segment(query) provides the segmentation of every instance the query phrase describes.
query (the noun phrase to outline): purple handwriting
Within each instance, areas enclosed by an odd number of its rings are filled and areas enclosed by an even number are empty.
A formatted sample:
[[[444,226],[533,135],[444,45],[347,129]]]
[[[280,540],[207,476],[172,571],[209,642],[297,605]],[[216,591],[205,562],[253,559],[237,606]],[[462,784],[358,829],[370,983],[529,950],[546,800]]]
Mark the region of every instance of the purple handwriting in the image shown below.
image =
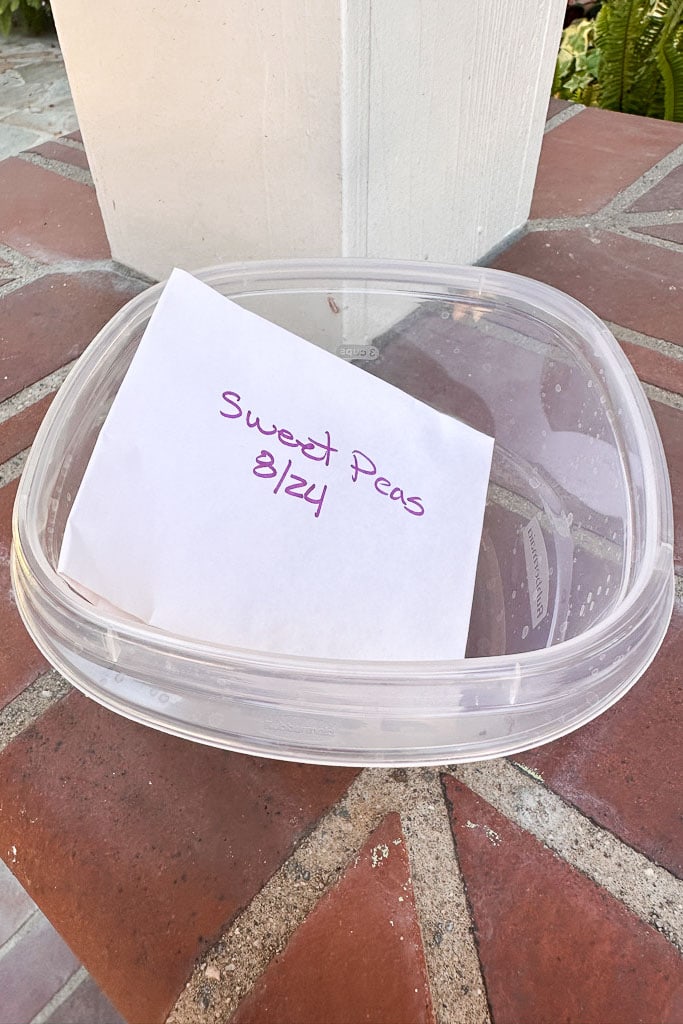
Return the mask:
[[[351,464],[352,476],[352,482],[356,483],[361,476],[368,476],[373,478],[374,489],[380,494],[387,496],[393,501],[400,500],[404,509],[412,515],[417,516],[422,516],[425,510],[420,497],[416,496],[406,497],[402,488],[397,486],[393,486],[388,478],[381,476],[377,476],[377,466],[371,458],[359,450],[353,450],[352,454],[353,460]]]
[[[305,440],[298,438],[289,430],[273,424],[265,426],[260,417],[250,409],[244,411],[241,405],[242,398],[237,392],[225,390],[221,397],[228,409],[220,409],[220,416],[230,420],[243,419],[247,428],[255,430],[258,435],[271,437],[285,448],[296,449],[306,458],[329,467],[332,455],[340,451],[332,445],[329,430],[323,431],[325,441],[317,440],[308,435]],[[254,476],[264,479],[278,478],[272,493],[278,494],[287,480],[283,493],[304,500],[315,507],[315,518],[319,517],[327,490],[327,485],[322,486],[319,496],[315,496],[316,484],[293,472],[293,459],[289,458],[282,472],[276,467],[274,453],[262,448],[252,470]],[[372,487],[377,494],[388,497],[391,502],[400,502],[400,506],[411,515],[419,517],[425,514],[424,501],[418,496],[406,496],[403,488],[393,485],[389,478],[378,474],[377,466],[373,459],[358,449],[353,449],[350,467],[352,484],[356,484],[362,477],[372,481]]]
[[[315,484],[309,484],[306,479],[291,472],[292,468],[292,459],[288,460],[284,469],[281,474],[275,466],[274,454],[266,450],[262,450],[256,459],[256,463],[252,470],[254,475],[263,479],[272,479],[278,475],[279,477],[272,493],[277,494],[288,476],[290,481],[284,490],[284,494],[303,499],[316,507],[315,518],[319,517],[327,490],[327,485],[323,485],[319,497],[314,497]]]
[[[245,420],[246,426],[256,430],[264,436],[275,436],[281,445],[292,448],[299,448],[305,457],[314,461],[322,462],[329,467],[331,454],[339,450],[332,447],[329,431],[324,431],[326,442],[319,442],[308,436],[306,441],[295,438],[291,431],[273,425],[268,428],[264,428],[259,417],[247,409]],[[220,411],[221,416],[230,419],[238,419],[242,417],[243,411],[240,405],[241,397],[234,391],[224,391],[222,395],[223,401],[232,408],[232,412]]]

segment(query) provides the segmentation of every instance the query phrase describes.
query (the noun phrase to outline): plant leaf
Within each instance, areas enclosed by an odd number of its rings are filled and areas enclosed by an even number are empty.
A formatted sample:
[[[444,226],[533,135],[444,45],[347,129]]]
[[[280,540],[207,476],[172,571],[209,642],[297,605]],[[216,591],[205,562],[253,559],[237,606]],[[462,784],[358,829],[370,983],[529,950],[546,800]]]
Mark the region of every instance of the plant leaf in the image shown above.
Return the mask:
[[[669,9],[664,22],[664,26],[656,51],[656,61],[664,83],[664,119],[683,122],[683,49],[681,48],[683,39],[683,0],[674,0]]]
[[[595,39],[600,55],[599,75],[600,87],[600,106],[608,109],[635,112],[633,102],[629,102],[629,95],[641,76],[648,51],[651,62],[653,40],[659,33],[659,22],[649,20],[649,0],[606,0],[595,21]]]

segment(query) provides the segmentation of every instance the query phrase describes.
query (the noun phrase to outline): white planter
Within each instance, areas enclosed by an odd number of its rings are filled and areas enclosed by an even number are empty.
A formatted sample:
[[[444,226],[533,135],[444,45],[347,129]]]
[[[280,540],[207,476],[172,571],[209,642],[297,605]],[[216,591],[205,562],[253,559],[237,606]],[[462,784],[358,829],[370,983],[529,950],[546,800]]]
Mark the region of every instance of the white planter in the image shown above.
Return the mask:
[[[52,5],[78,116],[114,258],[154,277],[164,276],[174,264],[191,268],[232,260],[278,257],[340,255],[406,258],[465,263],[476,260],[524,222],[528,214],[565,0],[510,4],[497,0],[216,0],[169,0],[159,5],[132,0],[53,0]]]

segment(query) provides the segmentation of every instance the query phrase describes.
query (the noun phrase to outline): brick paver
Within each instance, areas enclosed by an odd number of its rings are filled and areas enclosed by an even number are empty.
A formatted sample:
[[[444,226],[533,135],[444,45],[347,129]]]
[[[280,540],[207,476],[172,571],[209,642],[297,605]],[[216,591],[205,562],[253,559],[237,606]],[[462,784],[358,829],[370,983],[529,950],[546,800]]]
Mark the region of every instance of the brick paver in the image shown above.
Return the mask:
[[[45,158],[55,160],[81,168],[83,170],[89,170],[87,158],[83,150],[68,146],[61,145],[57,142],[49,141],[32,148],[29,152],[45,157]]]
[[[680,145],[680,133],[674,125],[652,119],[643,119],[590,107],[571,118],[544,136],[531,212],[531,218],[555,218],[565,216],[580,216],[600,210],[621,190],[630,185],[653,165]]]
[[[12,869],[48,917],[59,921],[62,934],[126,1019],[146,1024],[164,1020],[198,953],[210,946],[237,911],[249,901],[323,811],[342,794],[357,772],[267,761],[204,747],[126,721],[73,692],[0,754],[0,851],[14,844],[23,853]]]
[[[54,397],[54,392],[28,406],[20,412],[0,424],[0,464],[16,455],[31,445],[38,429]]]
[[[11,158],[0,163],[0,193],[4,199],[0,216],[0,241],[24,255],[48,264],[60,258],[110,259],[110,252],[95,192],[90,186],[61,176],[19,158]]]
[[[676,571],[683,572],[683,411],[660,402],[652,401],[652,407],[661,437],[667,461],[673,501],[674,523],[674,556]]]
[[[0,636],[3,640],[0,644],[0,710],[49,667],[47,663],[28,636],[18,613],[11,590],[9,563],[11,539],[11,518],[18,482],[13,482],[0,489]]]
[[[3,313],[0,325],[0,402],[79,356],[96,334],[121,306],[142,289],[140,282],[111,271],[88,270],[78,273],[48,274],[7,295],[2,301]]]
[[[544,281],[575,297],[604,319],[653,337],[683,344],[683,251],[679,253],[608,231],[587,229],[540,232],[531,232],[496,258],[495,267]]]
[[[449,775],[443,784],[451,809],[453,833],[471,907],[492,1016],[496,1024],[574,1022],[578,1024],[604,1024],[610,1020],[622,1024],[676,1024],[683,1010],[683,967],[676,951],[660,934],[630,913],[626,908]]]
[[[375,1024],[435,1024],[421,938],[410,878],[410,867],[398,814],[392,814],[375,831],[339,884],[322,898],[281,955],[274,960],[232,1017],[231,1024],[345,1024],[369,1020]]]
[[[683,639],[683,606],[678,604],[665,642],[655,662],[627,695],[611,709],[585,727],[555,742],[519,755],[519,760],[539,773],[547,784],[593,819],[656,862],[683,878],[683,821],[680,816],[680,796],[683,785],[683,753],[680,740],[680,727],[683,716],[683,684],[680,668],[681,643]]]
[[[655,185],[640,196],[628,206],[628,212],[661,212],[665,213],[671,210],[679,210],[683,204],[683,165],[679,165],[672,170]]]

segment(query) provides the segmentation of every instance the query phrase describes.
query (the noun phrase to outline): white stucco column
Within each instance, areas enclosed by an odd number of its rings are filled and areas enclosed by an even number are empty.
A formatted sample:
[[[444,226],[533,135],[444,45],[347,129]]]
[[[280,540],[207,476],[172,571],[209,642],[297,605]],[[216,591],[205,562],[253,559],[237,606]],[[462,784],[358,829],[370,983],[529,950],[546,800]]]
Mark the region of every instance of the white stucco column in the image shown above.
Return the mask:
[[[52,5],[84,142],[114,258],[154,277],[164,276],[174,264],[192,268],[232,260],[296,256],[366,256],[472,262],[525,222],[529,208],[565,1],[547,0],[512,5],[496,0],[259,0],[122,0],[94,4],[88,0],[53,0]]]

